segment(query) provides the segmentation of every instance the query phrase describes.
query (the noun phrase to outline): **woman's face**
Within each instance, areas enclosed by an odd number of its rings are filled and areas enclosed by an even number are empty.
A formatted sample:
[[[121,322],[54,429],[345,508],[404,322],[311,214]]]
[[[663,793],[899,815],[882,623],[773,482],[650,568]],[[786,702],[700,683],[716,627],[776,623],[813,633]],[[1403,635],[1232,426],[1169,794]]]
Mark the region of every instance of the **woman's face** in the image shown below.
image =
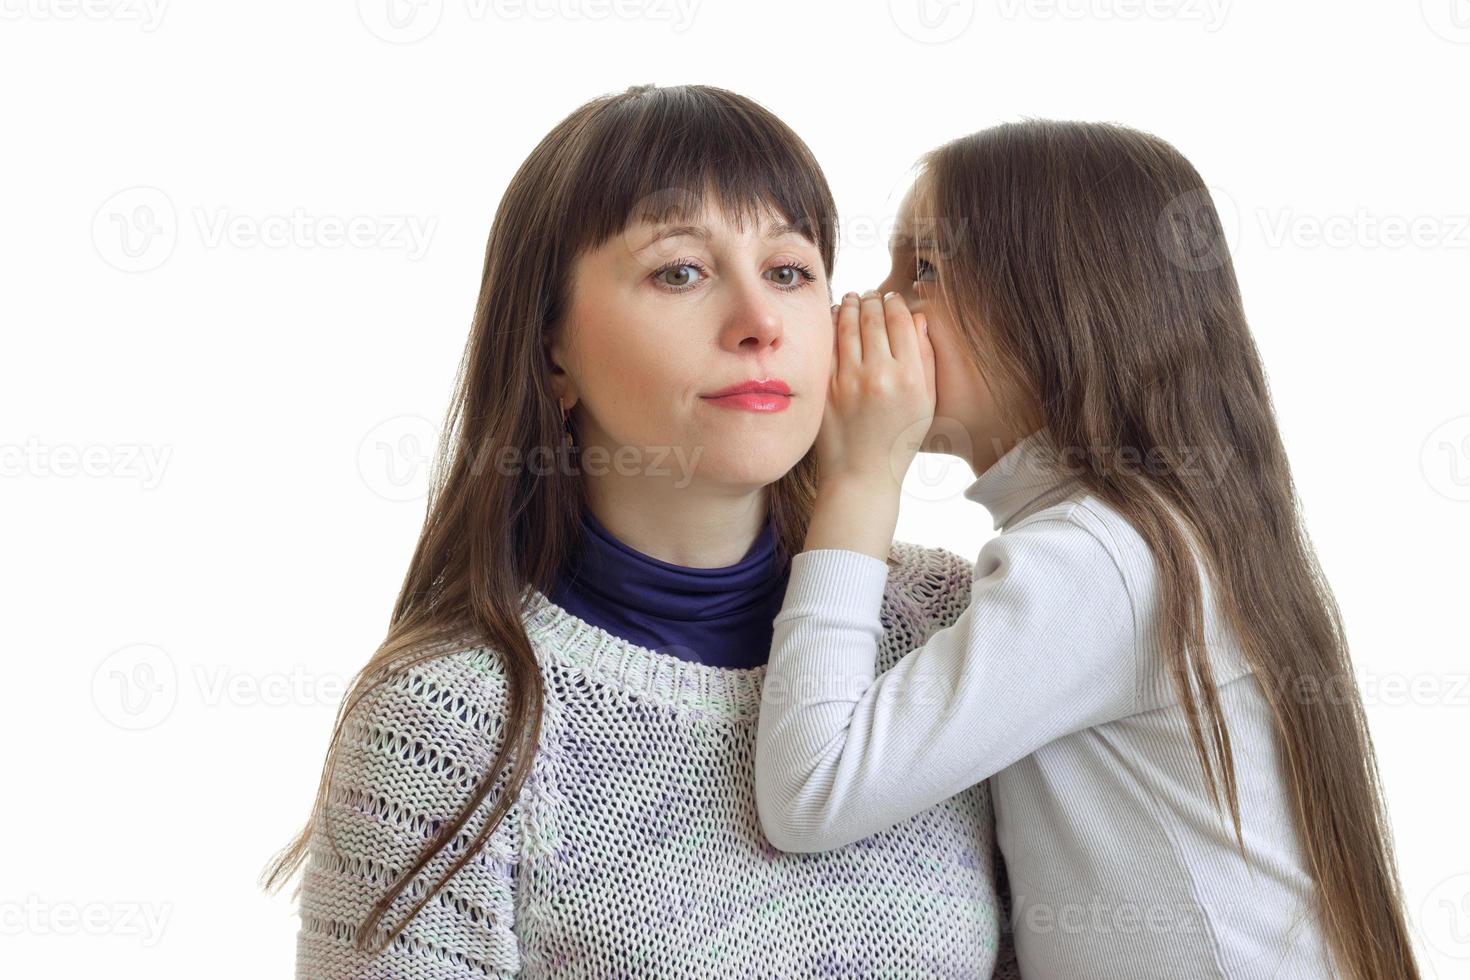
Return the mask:
[[[637,223],[576,260],[569,309],[552,342],[553,382],[573,422],[585,462],[589,446],[604,446],[615,462],[620,451],[629,462],[618,473],[684,476],[686,481],[757,488],[774,482],[787,473],[813,446],[823,414],[834,349],[829,287],[818,247],[774,214],[739,227],[717,207],[708,207],[688,225]],[[790,394],[715,399],[710,396],[734,384],[766,380],[785,383]]]
[[[912,312],[924,312],[935,357],[936,404],[933,422],[922,451],[957,455],[969,460],[973,468],[982,469],[994,455],[990,442],[1003,431],[992,391],[961,344],[960,325],[949,322],[937,301],[944,269],[942,257],[934,239],[941,220],[932,211],[921,181],[912,186],[901,203],[890,245],[891,268],[879,291],[895,290],[902,294]]]

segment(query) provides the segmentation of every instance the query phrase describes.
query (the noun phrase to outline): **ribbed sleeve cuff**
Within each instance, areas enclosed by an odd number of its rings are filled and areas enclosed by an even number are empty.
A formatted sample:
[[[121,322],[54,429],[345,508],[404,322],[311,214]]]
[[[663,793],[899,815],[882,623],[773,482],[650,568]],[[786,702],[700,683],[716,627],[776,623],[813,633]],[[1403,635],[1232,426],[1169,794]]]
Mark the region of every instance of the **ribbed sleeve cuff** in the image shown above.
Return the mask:
[[[844,549],[816,549],[798,553],[793,558],[781,617],[820,613],[825,620],[860,626],[877,625],[889,570],[887,562],[863,553]]]

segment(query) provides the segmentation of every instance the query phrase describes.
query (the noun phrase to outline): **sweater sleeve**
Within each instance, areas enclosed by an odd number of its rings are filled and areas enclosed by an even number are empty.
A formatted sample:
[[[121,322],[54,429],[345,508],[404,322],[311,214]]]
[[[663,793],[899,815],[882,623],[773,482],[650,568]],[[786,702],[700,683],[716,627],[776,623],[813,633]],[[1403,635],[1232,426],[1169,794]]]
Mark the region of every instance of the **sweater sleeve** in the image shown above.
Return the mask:
[[[513,805],[478,853],[433,896],[388,947],[374,955],[354,949],[353,938],[374,905],[423,852],[442,825],[453,820],[468,801],[473,783],[489,769],[503,736],[507,686],[500,666],[480,652],[414,666],[380,684],[349,713],[331,776],[325,819],[313,829],[302,885],[296,980],[368,980],[373,977],[442,980],[514,976],[519,970],[519,948],[513,925],[519,808]],[[388,928],[397,927],[426,890],[436,884],[481,828],[504,783],[505,771],[457,837],[438,853],[389,906],[375,937],[375,950]]]
[[[875,673],[887,565],[869,556],[844,549],[819,549],[794,555],[783,610],[776,616],[757,729],[755,779],[757,811],[767,838],[781,850],[811,852],[840,847],[900,822],[1000,771],[1058,737],[1131,714],[1136,706],[1136,648],[1132,601],[1113,555],[1091,530],[1062,516],[1024,523],[987,542],[980,552],[966,610],[879,677]]]

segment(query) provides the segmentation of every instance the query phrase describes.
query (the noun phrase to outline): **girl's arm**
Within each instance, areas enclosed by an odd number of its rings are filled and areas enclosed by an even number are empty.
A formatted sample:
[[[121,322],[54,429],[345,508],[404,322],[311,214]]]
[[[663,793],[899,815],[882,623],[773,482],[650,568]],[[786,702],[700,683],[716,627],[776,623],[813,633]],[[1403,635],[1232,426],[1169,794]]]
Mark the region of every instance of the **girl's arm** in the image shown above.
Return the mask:
[[[1091,530],[1069,517],[1071,510],[1021,523],[988,542],[979,553],[969,606],[952,625],[938,631],[881,676],[875,676],[881,604],[888,571],[885,561],[847,549],[806,550],[794,557],[783,610],[776,618],[758,722],[755,767],[757,810],[767,838],[782,851],[817,851],[840,847],[897,823],[983,780],[1060,736],[1130,714],[1136,709],[1135,632],[1131,598],[1112,554]]]

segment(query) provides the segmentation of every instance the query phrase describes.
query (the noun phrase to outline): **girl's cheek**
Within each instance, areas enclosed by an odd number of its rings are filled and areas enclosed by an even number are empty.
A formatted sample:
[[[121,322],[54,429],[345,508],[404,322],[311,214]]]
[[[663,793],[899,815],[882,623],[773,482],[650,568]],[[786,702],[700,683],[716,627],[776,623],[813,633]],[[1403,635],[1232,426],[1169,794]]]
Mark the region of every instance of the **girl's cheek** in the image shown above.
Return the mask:
[[[909,291],[912,295],[911,305],[928,313],[926,307],[932,306],[935,295],[932,282],[916,280],[910,284]]]
[[[947,324],[942,312],[942,305],[939,300],[938,284],[931,281],[915,282],[914,289],[917,298],[911,308],[916,312],[924,312],[931,333],[944,333]]]

